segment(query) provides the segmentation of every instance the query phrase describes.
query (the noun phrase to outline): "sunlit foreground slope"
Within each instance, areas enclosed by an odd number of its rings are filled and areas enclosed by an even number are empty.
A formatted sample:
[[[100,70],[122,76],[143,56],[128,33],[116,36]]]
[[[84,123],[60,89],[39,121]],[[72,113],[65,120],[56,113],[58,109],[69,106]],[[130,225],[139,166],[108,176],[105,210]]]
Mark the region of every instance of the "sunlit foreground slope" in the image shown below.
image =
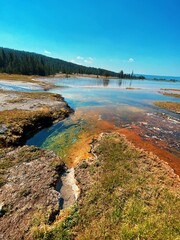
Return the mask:
[[[179,217],[179,211],[180,207],[179,194],[180,186],[178,177],[168,165],[160,160],[154,155],[143,150],[135,148],[123,137],[118,134],[105,134],[100,137],[99,141],[93,144],[92,151],[96,158],[83,161],[76,170],[76,176],[81,188],[81,194],[78,203],[71,210],[62,211],[56,221],[50,226],[43,223],[32,228],[32,235],[34,239],[108,239],[149,239],[179,239],[180,234]],[[70,215],[66,217],[69,211]]]

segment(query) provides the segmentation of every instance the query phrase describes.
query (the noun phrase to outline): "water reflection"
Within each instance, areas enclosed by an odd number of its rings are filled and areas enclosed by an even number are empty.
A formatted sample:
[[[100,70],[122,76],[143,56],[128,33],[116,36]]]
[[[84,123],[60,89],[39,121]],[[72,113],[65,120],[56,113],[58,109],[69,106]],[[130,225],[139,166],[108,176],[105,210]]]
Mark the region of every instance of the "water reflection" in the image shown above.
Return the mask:
[[[132,78],[129,83],[129,87],[133,86],[132,85]]]
[[[74,144],[84,138],[83,134],[87,134],[89,136],[94,133],[111,130],[115,128],[127,127],[137,125],[148,121],[146,118],[147,114],[166,112],[165,111],[152,105],[152,101],[161,100],[180,101],[179,99],[177,99],[159,94],[157,90],[161,88],[180,88],[180,83],[166,82],[162,82],[143,80],[141,80],[107,79],[74,78],[62,79],[52,78],[47,81],[54,82],[58,87],[49,90],[49,92],[61,94],[72,108],[75,110],[75,114],[69,118],[55,125],[48,129],[43,129],[33,137],[27,141],[27,145],[34,145],[52,150],[64,159],[68,159],[69,157],[68,152]],[[74,151],[72,154],[72,160],[74,157]],[[141,87],[141,91],[137,89]],[[172,112],[167,114],[172,115]],[[156,130],[160,127],[158,126],[155,130]],[[153,137],[155,134],[153,130]],[[142,134],[146,135],[146,132]]]
[[[110,80],[106,78],[107,79],[103,79],[103,86],[106,87],[110,84],[109,83]]]
[[[154,89],[169,88],[176,88],[174,89],[180,88],[180,81],[178,82],[167,82],[169,81],[164,82],[151,80],[144,80],[124,79],[111,79],[107,78],[103,79],[97,78],[49,78],[45,80],[43,78],[43,81],[45,81],[53,83],[58,86],[64,87],[83,88],[129,88],[129,87],[133,88],[150,89]]]
[[[119,88],[122,84],[122,80],[121,78],[118,82]]]

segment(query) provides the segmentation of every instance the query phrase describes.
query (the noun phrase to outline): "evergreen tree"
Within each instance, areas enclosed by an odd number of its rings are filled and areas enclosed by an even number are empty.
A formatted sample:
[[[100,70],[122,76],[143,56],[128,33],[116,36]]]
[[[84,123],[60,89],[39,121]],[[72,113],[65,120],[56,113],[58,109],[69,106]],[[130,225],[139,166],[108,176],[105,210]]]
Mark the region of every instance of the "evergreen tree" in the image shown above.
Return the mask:
[[[74,73],[83,74],[93,74],[97,76],[104,76],[108,77],[110,76],[114,77],[127,78],[131,78],[133,77],[129,74],[124,74],[122,70],[119,74],[115,72],[103,69],[91,67],[87,67],[57,59],[56,59],[41,55],[42,54],[31,53],[23,51],[19,51],[0,47],[0,72],[9,73],[31,75],[39,75],[43,76],[54,75],[57,73],[61,73],[70,74]],[[140,77],[143,78],[143,76]]]

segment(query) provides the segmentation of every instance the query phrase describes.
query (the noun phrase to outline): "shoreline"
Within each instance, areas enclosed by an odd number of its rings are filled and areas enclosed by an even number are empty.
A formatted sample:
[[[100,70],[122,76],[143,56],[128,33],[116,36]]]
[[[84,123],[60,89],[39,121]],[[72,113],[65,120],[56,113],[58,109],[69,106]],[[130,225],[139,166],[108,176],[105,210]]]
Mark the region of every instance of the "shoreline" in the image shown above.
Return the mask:
[[[109,78],[112,79],[131,80],[146,80],[150,81],[169,82],[176,82],[180,81],[180,80],[174,79],[165,79],[147,78],[143,79],[139,78],[121,78],[112,76],[108,76],[89,74],[84,74],[72,73],[68,74],[64,73],[57,73],[54,75],[41,76],[39,75],[28,75],[16,74],[0,73],[0,80],[6,80],[19,81],[35,83],[43,83],[38,79],[49,78],[70,78],[68,77],[75,78],[94,78],[105,79]],[[161,90],[170,90],[172,89],[168,89],[164,89]],[[135,77],[137,77],[136,75]],[[174,90],[173,88],[172,90]]]
[[[32,75],[9,74],[4,73],[0,73],[0,83],[2,83],[4,82],[5,84],[9,82],[11,83],[15,83],[16,85],[29,84],[30,87],[34,87],[40,90],[47,91],[53,88],[56,88],[57,86],[55,84],[44,81],[46,79],[55,78],[53,79],[60,78],[86,78],[84,79],[88,78],[101,79],[99,80],[109,79],[124,80],[135,81],[139,80],[144,81],[144,80],[149,81],[158,81],[171,82],[175,82],[179,80],[173,81],[175,80],[159,79],[132,79],[121,78],[109,76],[99,76],[91,74],[60,74],[44,76]],[[174,90],[172,89],[159,89],[162,90],[167,90],[165,91]],[[126,89],[133,90],[133,88],[128,88]],[[140,88],[137,88],[137,90],[140,90]],[[174,91],[179,91],[175,89]]]

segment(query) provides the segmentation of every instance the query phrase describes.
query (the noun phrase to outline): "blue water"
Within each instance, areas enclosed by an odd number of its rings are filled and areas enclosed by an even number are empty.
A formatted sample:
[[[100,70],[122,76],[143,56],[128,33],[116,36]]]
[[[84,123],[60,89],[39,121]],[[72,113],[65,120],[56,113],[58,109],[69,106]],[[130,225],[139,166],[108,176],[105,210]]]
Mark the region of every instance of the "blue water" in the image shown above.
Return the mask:
[[[5,81],[0,81],[0,89],[4,90],[13,91],[23,92],[34,91],[42,91],[42,88],[37,86],[32,85],[34,84],[21,83],[17,85],[15,82]]]
[[[161,88],[167,88],[180,89],[180,82],[161,82],[145,80],[124,80],[110,79],[107,85],[107,80],[87,78],[70,78],[66,79],[48,79],[49,82],[53,82],[57,86],[60,88],[51,89],[50,92],[63,94],[63,96],[72,108],[77,109],[80,107],[86,107],[95,106],[93,107],[102,106],[119,105],[126,104],[130,106],[146,107],[151,105],[152,106],[151,102],[156,100],[179,101],[179,99],[165,96],[159,93]],[[133,90],[127,88],[135,88]]]
[[[180,77],[178,76],[169,76],[155,75],[140,74],[135,74],[138,76],[142,76],[142,75],[147,79],[158,79],[158,80],[162,79],[169,80],[176,80],[180,81]]]
[[[138,88],[151,90],[155,90],[163,88],[172,88],[179,89],[180,87],[180,81],[176,82],[161,81],[151,80],[136,80],[122,79],[124,80],[118,79],[103,79],[83,78],[58,78],[53,78],[51,79],[46,79],[47,82],[55,83],[55,85],[62,87],[84,88],[104,88],[102,89],[109,88],[116,88],[120,89],[127,88]]]
[[[70,141],[68,138],[70,129],[75,128],[74,136],[71,136],[73,145],[74,139],[78,138],[79,131],[77,129],[87,129],[92,122],[88,124],[89,119],[91,119],[93,114],[98,114],[97,118],[108,121],[119,127],[124,124],[136,123],[138,121],[143,121],[144,114],[148,112],[164,112],[172,116],[178,117],[178,115],[154,106],[153,101],[159,100],[176,101],[180,101],[179,99],[162,95],[158,92],[162,88],[167,88],[180,89],[180,82],[161,82],[145,80],[123,80],[113,79],[107,80],[87,78],[75,78],[59,79],[55,78],[49,79],[45,79],[59,87],[49,90],[49,92],[61,94],[69,104],[75,111],[74,115],[49,128],[43,130],[27,141],[27,144],[53,149],[49,145],[49,143],[54,141],[54,139],[58,139],[66,131],[66,141]],[[125,88],[130,88],[141,88],[131,90]]]

